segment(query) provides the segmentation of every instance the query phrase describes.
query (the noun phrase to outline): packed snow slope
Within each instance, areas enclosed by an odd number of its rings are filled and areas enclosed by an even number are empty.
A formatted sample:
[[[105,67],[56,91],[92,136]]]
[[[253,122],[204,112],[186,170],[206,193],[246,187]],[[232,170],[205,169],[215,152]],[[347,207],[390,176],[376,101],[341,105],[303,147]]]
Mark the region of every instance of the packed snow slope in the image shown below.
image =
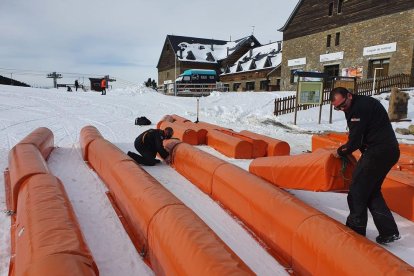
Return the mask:
[[[54,132],[56,149],[52,153],[48,161],[50,171],[62,180],[78,218],[83,233],[102,275],[153,275],[152,271],[142,260],[131,243],[105,194],[106,188],[98,176],[83,162],[79,146],[79,133],[83,126],[90,125],[96,126],[104,137],[125,151],[134,150],[133,143],[137,135],[149,128],[155,128],[155,124],[166,114],[177,114],[194,121],[197,117],[197,98],[183,98],[163,95],[144,87],[108,91],[106,97],[94,92],[68,92],[64,90],[23,88],[0,85],[0,168],[5,169],[8,164],[8,152],[13,146],[34,129],[42,126],[50,128]],[[322,124],[317,124],[319,108],[298,112],[297,125],[293,125],[293,113],[277,117],[273,116],[274,98],[293,94],[290,92],[252,93],[220,93],[216,92],[207,97],[200,98],[199,120],[231,128],[237,131],[245,129],[287,141],[291,147],[291,154],[298,154],[311,149],[311,134],[327,131],[346,131],[346,123],[343,113],[334,111],[333,124],[328,124],[329,108],[324,106],[322,116]],[[240,223],[207,196],[167,165],[162,164],[154,167],[145,167],[145,169],[188,206],[215,231],[220,238],[258,275],[287,275],[284,270]],[[345,221],[348,211],[345,194],[291,191],[296,196],[342,223]],[[402,236],[401,240],[385,248],[414,266],[414,223],[394,214]],[[0,223],[0,275],[7,275],[10,250],[10,219],[2,213]],[[199,146],[205,151],[247,169],[251,160],[236,160],[228,158],[206,146]],[[134,118],[145,115],[154,124],[144,127],[134,126]],[[0,179],[0,208],[5,211],[4,179]],[[374,241],[377,232],[371,218],[366,237]],[[414,91],[410,91],[411,98],[408,109],[410,118],[414,118]],[[414,136],[398,136],[400,142],[414,143]],[[407,127],[409,122],[393,123],[393,127]],[[377,96],[387,109],[386,95]]]

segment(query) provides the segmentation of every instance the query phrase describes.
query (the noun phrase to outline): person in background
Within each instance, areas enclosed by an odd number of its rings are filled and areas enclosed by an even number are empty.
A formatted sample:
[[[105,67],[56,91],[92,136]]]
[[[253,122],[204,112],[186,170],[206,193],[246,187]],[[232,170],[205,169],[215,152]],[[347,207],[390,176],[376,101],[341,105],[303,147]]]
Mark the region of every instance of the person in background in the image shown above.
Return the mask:
[[[101,81],[101,86],[102,94],[100,95],[106,95],[106,90],[107,82],[105,78],[104,77]]]
[[[168,127],[163,130],[159,129],[150,129],[140,134],[136,139],[134,145],[139,154],[133,153],[135,152],[128,151],[128,155],[139,164],[153,166],[162,161],[155,158],[157,153],[165,160],[168,165],[170,161],[169,154],[166,150],[163,145],[163,140],[170,139],[173,135],[173,129],[170,127]]]
[[[350,213],[346,221],[346,226],[365,237],[368,217],[367,208],[371,213],[375,224],[379,234],[376,238],[377,243],[386,244],[394,241],[400,239],[399,232],[395,220],[386,203],[381,192],[381,186],[387,174],[400,157],[399,145],[385,109],[377,99],[367,96],[351,94],[348,90],[342,87],[337,87],[332,90],[330,94],[330,100],[335,109],[344,112],[349,130],[348,142],[337,149],[337,157],[344,157],[359,149],[362,155],[357,164],[353,173],[351,184],[347,199]]]
[[[78,80],[75,80],[74,87],[75,85],[75,90],[76,92],[79,87],[79,83]]]

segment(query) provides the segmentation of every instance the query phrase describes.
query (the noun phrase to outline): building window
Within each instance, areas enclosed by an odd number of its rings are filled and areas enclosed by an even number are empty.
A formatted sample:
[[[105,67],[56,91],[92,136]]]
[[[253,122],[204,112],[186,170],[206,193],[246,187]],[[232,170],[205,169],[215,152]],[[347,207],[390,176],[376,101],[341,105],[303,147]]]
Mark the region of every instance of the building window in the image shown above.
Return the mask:
[[[340,32],[337,32],[335,36],[335,46],[338,46],[340,43]]]
[[[376,70],[375,76],[377,77],[388,76],[389,66],[390,60],[388,59],[379,59],[377,60],[372,60],[369,62],[368,73],[368,78],[372,78],[374,77],[374,73]],[[378,69],[381,68],[383,69]]]
[[[331,35],[329,35],[331,34],[327,35],[326,43],[326,47],[330,47],[331,45]]]
[[[254,91],[255,89],[255,82],[246,82],[246,91]]]
[[[328,76],[330,77],[339,76],[339,65],[329,65],[324,67],[324,73]],[[325,86],[327,87],[331,87],[332,83],[332,78],[327,78],[326,81]]]
[[[166,72],[166,77],[168,80],[169,76],[169,72]]]
[[[269,85],[269,80],[263,80],[261,81],[260,82],[260,90],[263,91],[268,91]]]
[[[330,4],[329,2],[329,7],[328,16],[332,16],[333,14],[333,7],[334,3],[332,1]]]
[[[238,91],[239,87],[240,87],[241,83],[234,83],[233,86],[233,91]]]
[[[338,14],[342,13],[342,9],[343,3],[345,1],[341,0],[338,0],[338,4],[337,11]]]

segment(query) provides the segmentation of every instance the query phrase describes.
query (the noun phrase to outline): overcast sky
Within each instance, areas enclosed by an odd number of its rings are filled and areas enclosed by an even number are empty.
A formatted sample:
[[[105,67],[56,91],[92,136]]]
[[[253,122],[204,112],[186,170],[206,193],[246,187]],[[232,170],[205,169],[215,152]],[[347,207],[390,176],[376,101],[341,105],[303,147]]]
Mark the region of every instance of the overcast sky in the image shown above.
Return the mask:
[[[204,1],[138,0],[38,0],[34,1],[22,0],[0,0],[0,74],[9,77],[13,72],[13,78],[37,85],[52,85],[52,80],[46,79],[45,74],[55,71],[62,73],[63,77],[58,83],[71,83],[80,75],[102,76],[108,74],[118,79],[117,83],[120,87],[128,81],[134,83],[141,83],[150,77],[157,79],[157,71],[156,66],[167,34],[226,40],[234,40],[251,34],[254,26],[254,35],[263,44],[282,39],[282,34],[276,30],[283,26],[298,1],[294,0],[239,0],[235,1],[217,0]]]

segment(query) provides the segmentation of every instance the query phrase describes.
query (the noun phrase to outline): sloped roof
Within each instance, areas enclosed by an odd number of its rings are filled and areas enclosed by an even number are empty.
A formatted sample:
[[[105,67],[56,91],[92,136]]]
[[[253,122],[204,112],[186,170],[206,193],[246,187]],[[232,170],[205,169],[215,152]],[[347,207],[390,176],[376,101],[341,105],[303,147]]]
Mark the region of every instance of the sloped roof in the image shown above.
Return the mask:
[[[302,4],[305,1],[303,0],[299,0],[293,11],[284,25],[284,26],[277,30],[282,32],[286,30],[289,25],[299,9],[299,8]]]
[[[244,72],[260,70],[268,68],[275,68],[280,66],[282,58],[282,52],[278,50],[278,42],[272,43],[255,48],[248,52],[244,55],[234,64],[226,69],[226,71],[221,75],[225,75]],[[265,67],[267,60],[272,64],[268,67]],[[257,67],[254,69],[250,69],[253,62]]]

